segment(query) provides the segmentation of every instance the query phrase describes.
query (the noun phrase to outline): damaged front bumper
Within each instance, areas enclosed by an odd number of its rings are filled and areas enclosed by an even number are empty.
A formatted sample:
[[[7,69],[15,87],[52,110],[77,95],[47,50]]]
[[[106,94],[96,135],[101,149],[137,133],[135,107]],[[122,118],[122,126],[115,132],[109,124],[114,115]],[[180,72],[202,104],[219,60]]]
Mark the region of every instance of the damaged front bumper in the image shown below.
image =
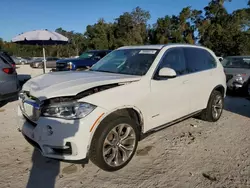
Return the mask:
[[[92,133],[90,130],[93,124],[100,115],[104,113],[104,110],[100,108],[96,108],[91,114],[82,119],[72,120],[68,120],[57,118],[40,117],[36,122],[32,121],[24,115],[20,109],[18,113],[19,117],[19,128],[23,135],[26,140],[32,145],[36,148],[40,150],[41,154],[46,157],[56,159],[62,161],[74,163],[79,163],[83,164],[88,162],[88,152],[90,145],[90,141],[92,137]]]

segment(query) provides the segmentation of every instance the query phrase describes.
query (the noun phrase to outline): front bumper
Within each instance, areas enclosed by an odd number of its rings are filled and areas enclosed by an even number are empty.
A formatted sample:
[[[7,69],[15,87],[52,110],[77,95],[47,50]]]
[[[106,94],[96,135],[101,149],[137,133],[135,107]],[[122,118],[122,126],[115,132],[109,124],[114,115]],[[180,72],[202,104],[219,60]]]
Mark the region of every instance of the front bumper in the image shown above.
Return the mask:
[[[19,110],[19,125],[20,129],[26,140],[34,146],[39,149],[43,156],[59,160],[77,163],[84,163],[88,161],[88,152],[90,145],[93,131],[92,133],[90,130],[92,126],[95,122],[98,117],[105,112],[105,110],[97,107],[93,112],[84,118],[77,120],[68,120],[56,118],[42,117],[36,122],[31,121],[21,113],[21,110]]]
[[[227,86],[228,90],[235,91],[239,91],[244,90],[245,86],[246,88],[246,82],[244,81],[240,81],[242,82],[237,81],[235,76],[233,75],[227,75]]]
[[[233,83],[227,84],[228,89],[231,90],[241,90],[243,88],[244,84],[236,82],[231,82]]]

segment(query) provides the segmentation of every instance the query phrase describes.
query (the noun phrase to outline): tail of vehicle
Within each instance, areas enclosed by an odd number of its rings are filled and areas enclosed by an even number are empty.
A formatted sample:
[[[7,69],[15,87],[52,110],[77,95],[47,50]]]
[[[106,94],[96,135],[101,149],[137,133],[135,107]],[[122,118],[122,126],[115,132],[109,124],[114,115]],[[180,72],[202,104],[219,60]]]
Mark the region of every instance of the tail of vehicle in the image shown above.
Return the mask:
[[[0,101],[5,100],[15,95],[18,91],[19,87],[19,83],[16,70],[15,65],[9,55],[3,52],[0,52]]]

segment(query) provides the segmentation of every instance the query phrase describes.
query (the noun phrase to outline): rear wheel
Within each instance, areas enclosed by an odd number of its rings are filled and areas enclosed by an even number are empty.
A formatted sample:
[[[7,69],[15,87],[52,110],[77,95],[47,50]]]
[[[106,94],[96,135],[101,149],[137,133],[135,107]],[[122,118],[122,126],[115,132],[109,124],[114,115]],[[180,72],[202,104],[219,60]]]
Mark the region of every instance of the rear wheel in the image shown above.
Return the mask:
[[[110,120],[107,122],[103,121],[99,126],[100,126],[96,131],[93,138],[90,150],[90,160],[100,168],[106,171],[115,171],[120,169],[127,165],[132,158],[136,150],[138,142],[139,137],[139,133],[137,125],[134,121],[127,117],[117,117],[114,119]]]
[[[214,90],[216,91],[213,91],[208,102],[207,108],[202,111],[201,115],[201,119],[212,122],[218,121],[221,116],[224,106],[224,99],[221,92]]]

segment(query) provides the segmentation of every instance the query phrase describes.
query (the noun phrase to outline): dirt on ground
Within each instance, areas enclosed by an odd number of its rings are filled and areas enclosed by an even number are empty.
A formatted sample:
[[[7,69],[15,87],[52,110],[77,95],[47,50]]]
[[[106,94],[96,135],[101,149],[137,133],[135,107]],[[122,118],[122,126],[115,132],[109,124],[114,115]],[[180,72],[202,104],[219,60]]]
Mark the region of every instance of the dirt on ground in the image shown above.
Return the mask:
[[[101,170],[91,163],[84,165],[79,165],[60,162],[42,157],[38,151],[36,150],[25,141],[22,135],[17,129],[17,101],[12,101],[0,108],[0,124],[1,128],[0,135],[0,188],[8,187],[19,188],[27,187],[34,188],[70,187],[75,188],[86,187],[129,188],[134,187],[138,188],[151,187],[162,187],[191,188],[198,187],[202,188],[207,187],[223,187],[227,188],[234,187],[250,187],[250,101],[244,98],[238,97],[226,97],[225,102],[225,109],[221,118],[218,122],[214,123],[205,122],[195,118],[191,118],[150,135],[139,143],[136,154],[129,164],[119,171],[110,173]],[[36,75],[41,73],[36,69]]]

